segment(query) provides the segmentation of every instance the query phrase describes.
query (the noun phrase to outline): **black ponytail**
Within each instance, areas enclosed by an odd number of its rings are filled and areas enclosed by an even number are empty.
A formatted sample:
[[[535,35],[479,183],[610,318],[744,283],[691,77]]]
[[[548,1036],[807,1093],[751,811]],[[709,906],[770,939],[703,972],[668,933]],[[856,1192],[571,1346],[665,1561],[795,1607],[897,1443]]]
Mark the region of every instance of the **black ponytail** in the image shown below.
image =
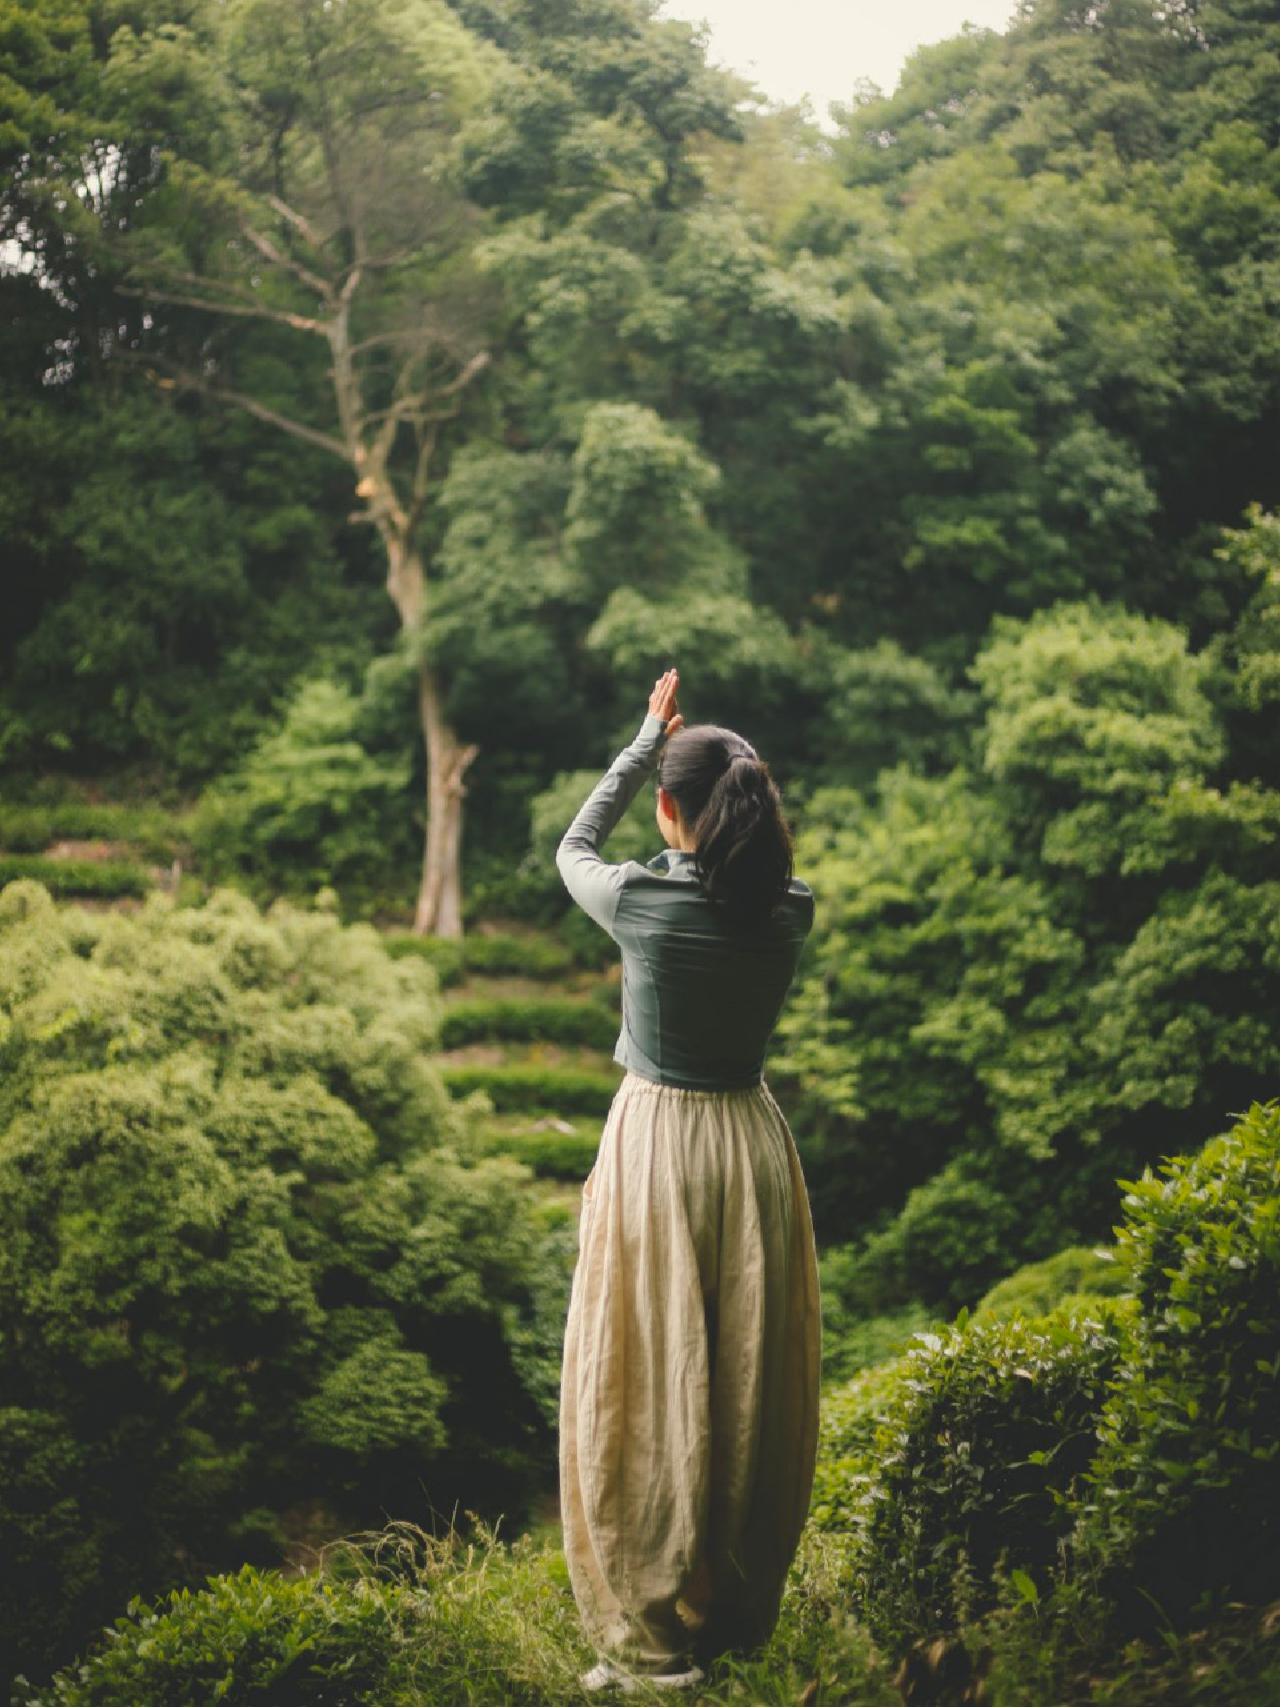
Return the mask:
[[[693,838],[697,875],[704,892],[737,925],[746,928],[765,923],[786,892],[792,876],[792,847],[779,793],[767,769],[749,743],[733,732],[710,724],[682,729],[667,742],[659,763],[659,782],[676,802]]]

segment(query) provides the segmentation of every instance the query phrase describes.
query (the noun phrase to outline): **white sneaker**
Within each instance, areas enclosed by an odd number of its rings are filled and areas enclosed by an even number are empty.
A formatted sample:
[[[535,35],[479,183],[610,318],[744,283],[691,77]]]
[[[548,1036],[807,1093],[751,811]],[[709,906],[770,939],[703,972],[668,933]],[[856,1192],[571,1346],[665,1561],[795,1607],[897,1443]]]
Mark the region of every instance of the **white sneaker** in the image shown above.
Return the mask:
[[[630,1693],[635,1687],[634,1680],[607,1661],[600,1661],[580,1678],[582,1687],[586,1692],[596,1692],[615,1687],[624,1693]]]
[[[585,1692],[597,1692],[613,1688],[624,1694],[632,1694],[646,1687],[658,1689],[692,1689],[704,1680],[705,1674],[701,1668],[691,1663],[684,1670],[661,1673],[636,1674],[624,1671],[606,1660],[598,1663],[582,1677],[581,1684]]]

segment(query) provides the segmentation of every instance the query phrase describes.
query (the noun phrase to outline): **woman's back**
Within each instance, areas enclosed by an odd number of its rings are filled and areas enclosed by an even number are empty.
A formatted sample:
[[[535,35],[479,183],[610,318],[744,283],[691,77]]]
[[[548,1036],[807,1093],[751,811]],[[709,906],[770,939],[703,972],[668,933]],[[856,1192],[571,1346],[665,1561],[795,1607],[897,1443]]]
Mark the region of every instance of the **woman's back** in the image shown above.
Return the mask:
[[[804,884],[794,881],[768,918],[753,927],[736,926],[702,891],[692,857],[670,850],[647,866],[625,865],[611,930],[623,953],[623,1026],[615,1058],[630,1070],[657,1082],[693,1089],[741,1088],[760,1082],[765,1053],[813,919],[813,897]]]

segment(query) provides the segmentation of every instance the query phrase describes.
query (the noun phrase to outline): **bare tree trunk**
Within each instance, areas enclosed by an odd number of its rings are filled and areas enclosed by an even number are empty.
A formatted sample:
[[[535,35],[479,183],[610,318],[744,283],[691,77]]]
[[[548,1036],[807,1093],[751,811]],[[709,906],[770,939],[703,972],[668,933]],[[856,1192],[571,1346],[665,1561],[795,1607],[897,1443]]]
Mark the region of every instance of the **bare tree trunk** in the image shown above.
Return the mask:
[[[420,887],[414,923],[414,932],[458,939],[462,934],[461,844],[466,772],[480,750],[474,745],[460,743],[443,715],[439,682],[433,670],[424,666],[419,669],[419,704],[427,761],[427,822]]]

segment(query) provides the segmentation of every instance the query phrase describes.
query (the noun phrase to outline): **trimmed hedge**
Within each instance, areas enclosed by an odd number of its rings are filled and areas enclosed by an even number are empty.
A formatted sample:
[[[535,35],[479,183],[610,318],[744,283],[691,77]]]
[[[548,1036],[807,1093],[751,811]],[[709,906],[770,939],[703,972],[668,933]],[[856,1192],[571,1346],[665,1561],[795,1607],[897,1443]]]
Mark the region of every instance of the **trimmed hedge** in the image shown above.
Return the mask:
[[[539,980],[559,979],[574,970],[574,955],[561,943],[547,938],[496,934],[447,939],[397,932],[384,935],[385,951],[394,958],[417,956],[427,959],[434,966],[443,986],[458,982],[467,971],[493,976],[521,976]]]
[[[462,1097],[477,1091],[485,1091],[498,1111],[544,1110],[555,1113],[605,1116],[620,1081],[621,1073],[606,1074],[581,1070],[512,1064],[506,1065],[467,1065],[442,1068],[441,1077],[452,1095]]]
[[[168,862],[187,844],[188,838],[180,821],[159,807],[140,807],[79,801],[70,801],[48,806],[0,804],[0,848],[10,853],[40,853],[59,839],[98,840],[128,843],[141,853],[159,862]]]
[[[915,1643],[957,1629],[996,1605],[998,1575],[1005,1569],[1022,1573],[1038,1594],[1046,1588],[1074,1518],[1069,1498],[1089,1468],[1098,1444],[1096,1423],[1121,1360],[1126,1306],[1101,1302],[1094,1312],[1068,1307],[1038,1321],[967,1322],[939,1334],[923,1335],[898,1366],[899,1376],[874,1440],[874,1466],[857,1503],[859,1610],[880,1647],[899,1654]]]
[[[596,1123],[586,1131],[561,1131],[548,1127],[519,1130],[492,1128],[483,1137],[484,1148],[490,1153],[506,1155],[530,1168],[536,1177],[568,1183],[581,1182],[591,1170],[599,1146],[600,1130]]]
[[[50,859],[37,855],[0,856],[0,888],[11,882],[26,880],[37,882],[56,897],[143,897],[156,887],[152,875],[144,866],[132,861],[102,861]]]
[[[514,999],[476,1000],[454,1003],[445,1010],[441,1023],[441,1047],[447,1049],[487,1040],[520,1041],[541,1041],[611,1050],[618,1034],[618,1016],[597,1005],[565,999],[526,1000]]]

